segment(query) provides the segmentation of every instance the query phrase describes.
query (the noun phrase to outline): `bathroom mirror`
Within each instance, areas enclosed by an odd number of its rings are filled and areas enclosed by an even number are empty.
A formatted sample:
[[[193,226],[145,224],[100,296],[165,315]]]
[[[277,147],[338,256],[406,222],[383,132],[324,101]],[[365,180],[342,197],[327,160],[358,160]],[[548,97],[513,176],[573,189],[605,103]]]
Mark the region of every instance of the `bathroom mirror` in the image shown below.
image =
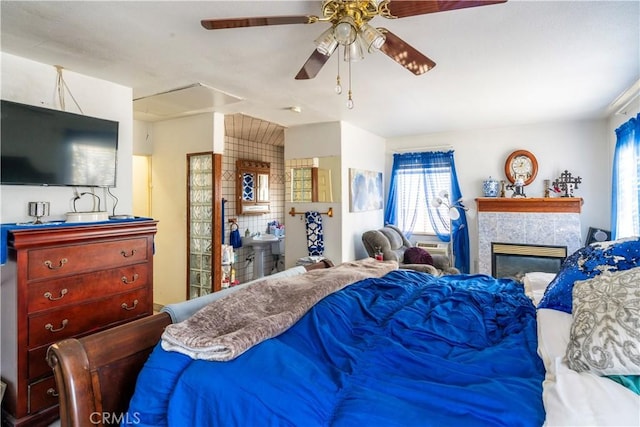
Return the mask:
[[[236,212],[240,215],[264,214],[270,212],[269,189],[270,163],[254,160],[240,159],[236,161],[236,197],[237,201]]]
[[[340,196],[340,157],[336,156],[322,157],[286,160],[285,166],[290,173],[286,174],[287,201],[295,202],[318,202],[322,203],[339,202]]]

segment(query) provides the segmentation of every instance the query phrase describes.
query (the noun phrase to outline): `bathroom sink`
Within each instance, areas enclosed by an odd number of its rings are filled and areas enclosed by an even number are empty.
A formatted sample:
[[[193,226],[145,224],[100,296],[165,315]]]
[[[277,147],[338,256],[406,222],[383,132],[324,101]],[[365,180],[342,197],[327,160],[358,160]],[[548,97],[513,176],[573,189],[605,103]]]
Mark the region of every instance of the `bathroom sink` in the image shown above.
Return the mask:
[[[278,236],[271,234],[263,234],[250,237],[242,237],[242,242],[243,246],[251,246],[253,249],[255,254],[253,270],[254,275],[253,276],[254,279],[260,278],[264,276],[264,262],[265,252],[270,245],[271,247],[271,253],[275,255],[279,255],[284,253],[284,236]]]
[[[243,237],[242,239],[243,245],[251,246],[264,245],[268,245],[274,242],[278,241],[278,237],[272,234],[263,234],[258,236],[248,237]]]

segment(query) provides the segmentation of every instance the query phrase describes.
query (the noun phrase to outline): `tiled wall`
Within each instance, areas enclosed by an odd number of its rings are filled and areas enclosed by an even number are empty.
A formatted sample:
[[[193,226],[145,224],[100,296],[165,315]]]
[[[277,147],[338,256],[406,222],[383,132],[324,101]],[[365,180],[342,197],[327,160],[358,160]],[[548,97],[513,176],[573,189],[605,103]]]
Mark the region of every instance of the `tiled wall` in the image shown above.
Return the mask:
[[[252,233],[258,232],[267,233],[267,224],[274,220],[284,223],[285,178],[284,171],[284,147],[249,141],[227,136],[225,140],[225,149],[222,161],[222,191],[223,197],[226,201],[224,210],[225,222],[224,242],[229,245],[229,234],[231,230],[229,218],[236,218],[241,235],[244,236],[247,229]],[[270,181],[269,185],[270,203],[270,213],[258,215],[236,215],[236,163],[238,159],[258,160],[270,163]],[[253,265],[247,259],[253,251],[251,247],[243,247],[235,250],[237,261],[235,265],[236,276],[242,283],[251,279],[253,275]],[[268,248],[265,257],[265,275],[269,274],[274,267],[274,259]]]

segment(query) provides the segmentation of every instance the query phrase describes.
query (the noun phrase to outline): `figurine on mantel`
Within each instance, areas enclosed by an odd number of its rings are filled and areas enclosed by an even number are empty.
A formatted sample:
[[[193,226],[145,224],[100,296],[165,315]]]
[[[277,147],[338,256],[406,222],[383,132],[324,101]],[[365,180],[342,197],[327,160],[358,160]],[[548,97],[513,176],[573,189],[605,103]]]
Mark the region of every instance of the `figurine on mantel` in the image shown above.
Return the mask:
[[[524,192],[524,180],[522,177],[518,177],[513,184],[510,184],[505,187],[508,189],[513,190],[512,198],[526,198],[526,194]]]
[[[573,177],[571,173],[566,170],[553,182],[553,187],[564,193],[561,197],[573,197],[573,190],[578,189],[578,185],[582,182],[580,177]]]

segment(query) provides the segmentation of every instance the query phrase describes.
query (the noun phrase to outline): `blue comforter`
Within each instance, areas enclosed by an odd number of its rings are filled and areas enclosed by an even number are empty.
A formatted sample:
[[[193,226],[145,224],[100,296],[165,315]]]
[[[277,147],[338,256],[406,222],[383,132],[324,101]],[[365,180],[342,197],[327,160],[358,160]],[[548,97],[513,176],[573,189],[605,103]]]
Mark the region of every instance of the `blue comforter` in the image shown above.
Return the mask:
[[[471,426],[475,425],[540,426],[544,421],[542,398],[543,365],[537,354],[535,309],[517,282],[480,275],[449,276],[438,278],[414,271],[396,270],[381,278],[363,280],[325,298],[287,331],[254,347],[229,363],[193,360],[179,353],[166,352],[158,344],[141,372],[126,420],[136,425],[164,426],[385,426]]]

